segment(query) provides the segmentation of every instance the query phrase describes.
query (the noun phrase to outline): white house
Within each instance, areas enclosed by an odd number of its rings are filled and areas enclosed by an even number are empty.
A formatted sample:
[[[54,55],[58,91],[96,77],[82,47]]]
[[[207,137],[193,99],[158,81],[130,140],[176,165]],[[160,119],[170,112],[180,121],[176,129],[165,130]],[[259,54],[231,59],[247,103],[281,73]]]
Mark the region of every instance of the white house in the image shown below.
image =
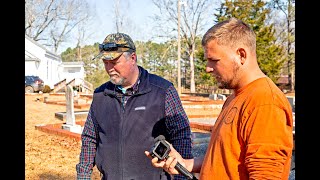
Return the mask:
[[[51,89],[54,89],[54,85],[62,80],[66,79],[66,83],[76,78],[76,85],[84,81],[85,74],[84,71],[84,66],[83,62],[63,62],[60,56],[48,50],[42,45],[32,39],[25,34],[25,75],[35,75],[39,77],[44,80],[45,85],[49,85]]]
[[[66,82],[69,82],[75,79],[75,85],[79,85],[82,84],[82,80],[83,80],[85,76],[84,67],[84,63],[82,62],[64,62],[59,65],[59,70],[58,68],[59,75],[58,75],[61,80],[64,79],[66,79]]]
[[[48,50],[43,46],[32,39],[26,35],[25,36],[25,75],[35,75],[40,77],[40,78],[44,80],[45,85],[49,86],[53,89],[55,83],[59,81],[60,80],[58,74],[59,66],[62,62],[60,56],[53,53]]]

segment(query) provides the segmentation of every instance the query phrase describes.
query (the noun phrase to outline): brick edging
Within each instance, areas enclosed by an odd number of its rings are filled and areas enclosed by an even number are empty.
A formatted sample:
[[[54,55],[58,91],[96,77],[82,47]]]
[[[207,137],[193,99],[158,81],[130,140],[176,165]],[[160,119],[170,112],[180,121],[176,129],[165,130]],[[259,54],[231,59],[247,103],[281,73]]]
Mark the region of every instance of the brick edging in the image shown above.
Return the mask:
[[[62,125],[66,124],[64,123],[57,123],[55,124],[37,125],[36,124],[35,129],[44,132],[49,133],[55,135],[57,135],[74,139],[77,141],[81,141],[81,134],[76,133],[68,131],[69,130],[62,129]],[[194,122],[190,122],[190,127],[193,128],[210,132],[213,126],[213,125],[202,123]],[[86,121],[79,121],[75,123],[82,126],[83,126],[85,122]]]

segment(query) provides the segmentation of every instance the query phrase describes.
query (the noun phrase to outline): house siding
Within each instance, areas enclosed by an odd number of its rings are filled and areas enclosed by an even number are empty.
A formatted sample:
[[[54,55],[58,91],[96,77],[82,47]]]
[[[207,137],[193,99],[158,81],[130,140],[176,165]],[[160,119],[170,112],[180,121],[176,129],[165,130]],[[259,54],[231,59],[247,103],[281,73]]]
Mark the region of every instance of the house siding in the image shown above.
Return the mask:
[[[65,79],[68,82],[76,78],[76,84],[83,83],[85,75],[84,68],[84,62],[63,62],[60,56],[48,50],[43,46],[30,38],[25,34],[25,75],[34,75],[39,77],[44,80],[45,85],[51,86],[49,87],[54,90],[54,85],[59,82]]]
[[[25,35],[25,75],[36,75],[43,79],[46,85],[50,86],[50,88],[54,88],[54,84],[60,80],[59,76],[58,75],[58,68],[62,61],[60,57],[49,51],[44,47],[40,44]]]

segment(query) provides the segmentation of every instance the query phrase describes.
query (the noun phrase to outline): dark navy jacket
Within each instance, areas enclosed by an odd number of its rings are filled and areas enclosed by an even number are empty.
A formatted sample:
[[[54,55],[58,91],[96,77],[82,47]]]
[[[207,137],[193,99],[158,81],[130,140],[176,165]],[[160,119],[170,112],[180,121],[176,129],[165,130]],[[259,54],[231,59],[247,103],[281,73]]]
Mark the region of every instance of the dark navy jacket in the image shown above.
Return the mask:
[[[169,134],[166,130],[165,121],[165,99],[166,89],[173,84],[162,78],[149,73],[141,67],[139,67],[141,73],[138,93],[131,96],[126,103],[124,113],[122,110],[121,100],[116,97],[115,90],[115,85],[110,82],[105,83],[96,89],[94,93],[91,108],[94,108],[94,116],[93,120],[97,121],[99,134],[99,141],[97,146],[96,159],[96,166],[105,177],[102,179],[115,180],[149,180],[170,179],[170,176],[164,172],[161,168],[156,168],[151,165],[150,159],[145,156],[144,151],[149,150],[154,144],[154,138],[161,134],[165,135],[167,140],[170,142]]]

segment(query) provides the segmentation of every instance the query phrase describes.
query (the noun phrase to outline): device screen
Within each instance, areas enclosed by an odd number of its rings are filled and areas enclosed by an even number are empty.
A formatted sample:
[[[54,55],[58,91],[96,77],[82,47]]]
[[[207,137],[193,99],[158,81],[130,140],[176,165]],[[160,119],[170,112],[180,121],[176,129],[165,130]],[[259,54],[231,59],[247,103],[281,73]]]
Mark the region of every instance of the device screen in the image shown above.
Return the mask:
[[[166,147],[163,143],[159,143],[159,144],[156,149],[155,151],[158,155],[163,156],[167,149],[167,145]]]

